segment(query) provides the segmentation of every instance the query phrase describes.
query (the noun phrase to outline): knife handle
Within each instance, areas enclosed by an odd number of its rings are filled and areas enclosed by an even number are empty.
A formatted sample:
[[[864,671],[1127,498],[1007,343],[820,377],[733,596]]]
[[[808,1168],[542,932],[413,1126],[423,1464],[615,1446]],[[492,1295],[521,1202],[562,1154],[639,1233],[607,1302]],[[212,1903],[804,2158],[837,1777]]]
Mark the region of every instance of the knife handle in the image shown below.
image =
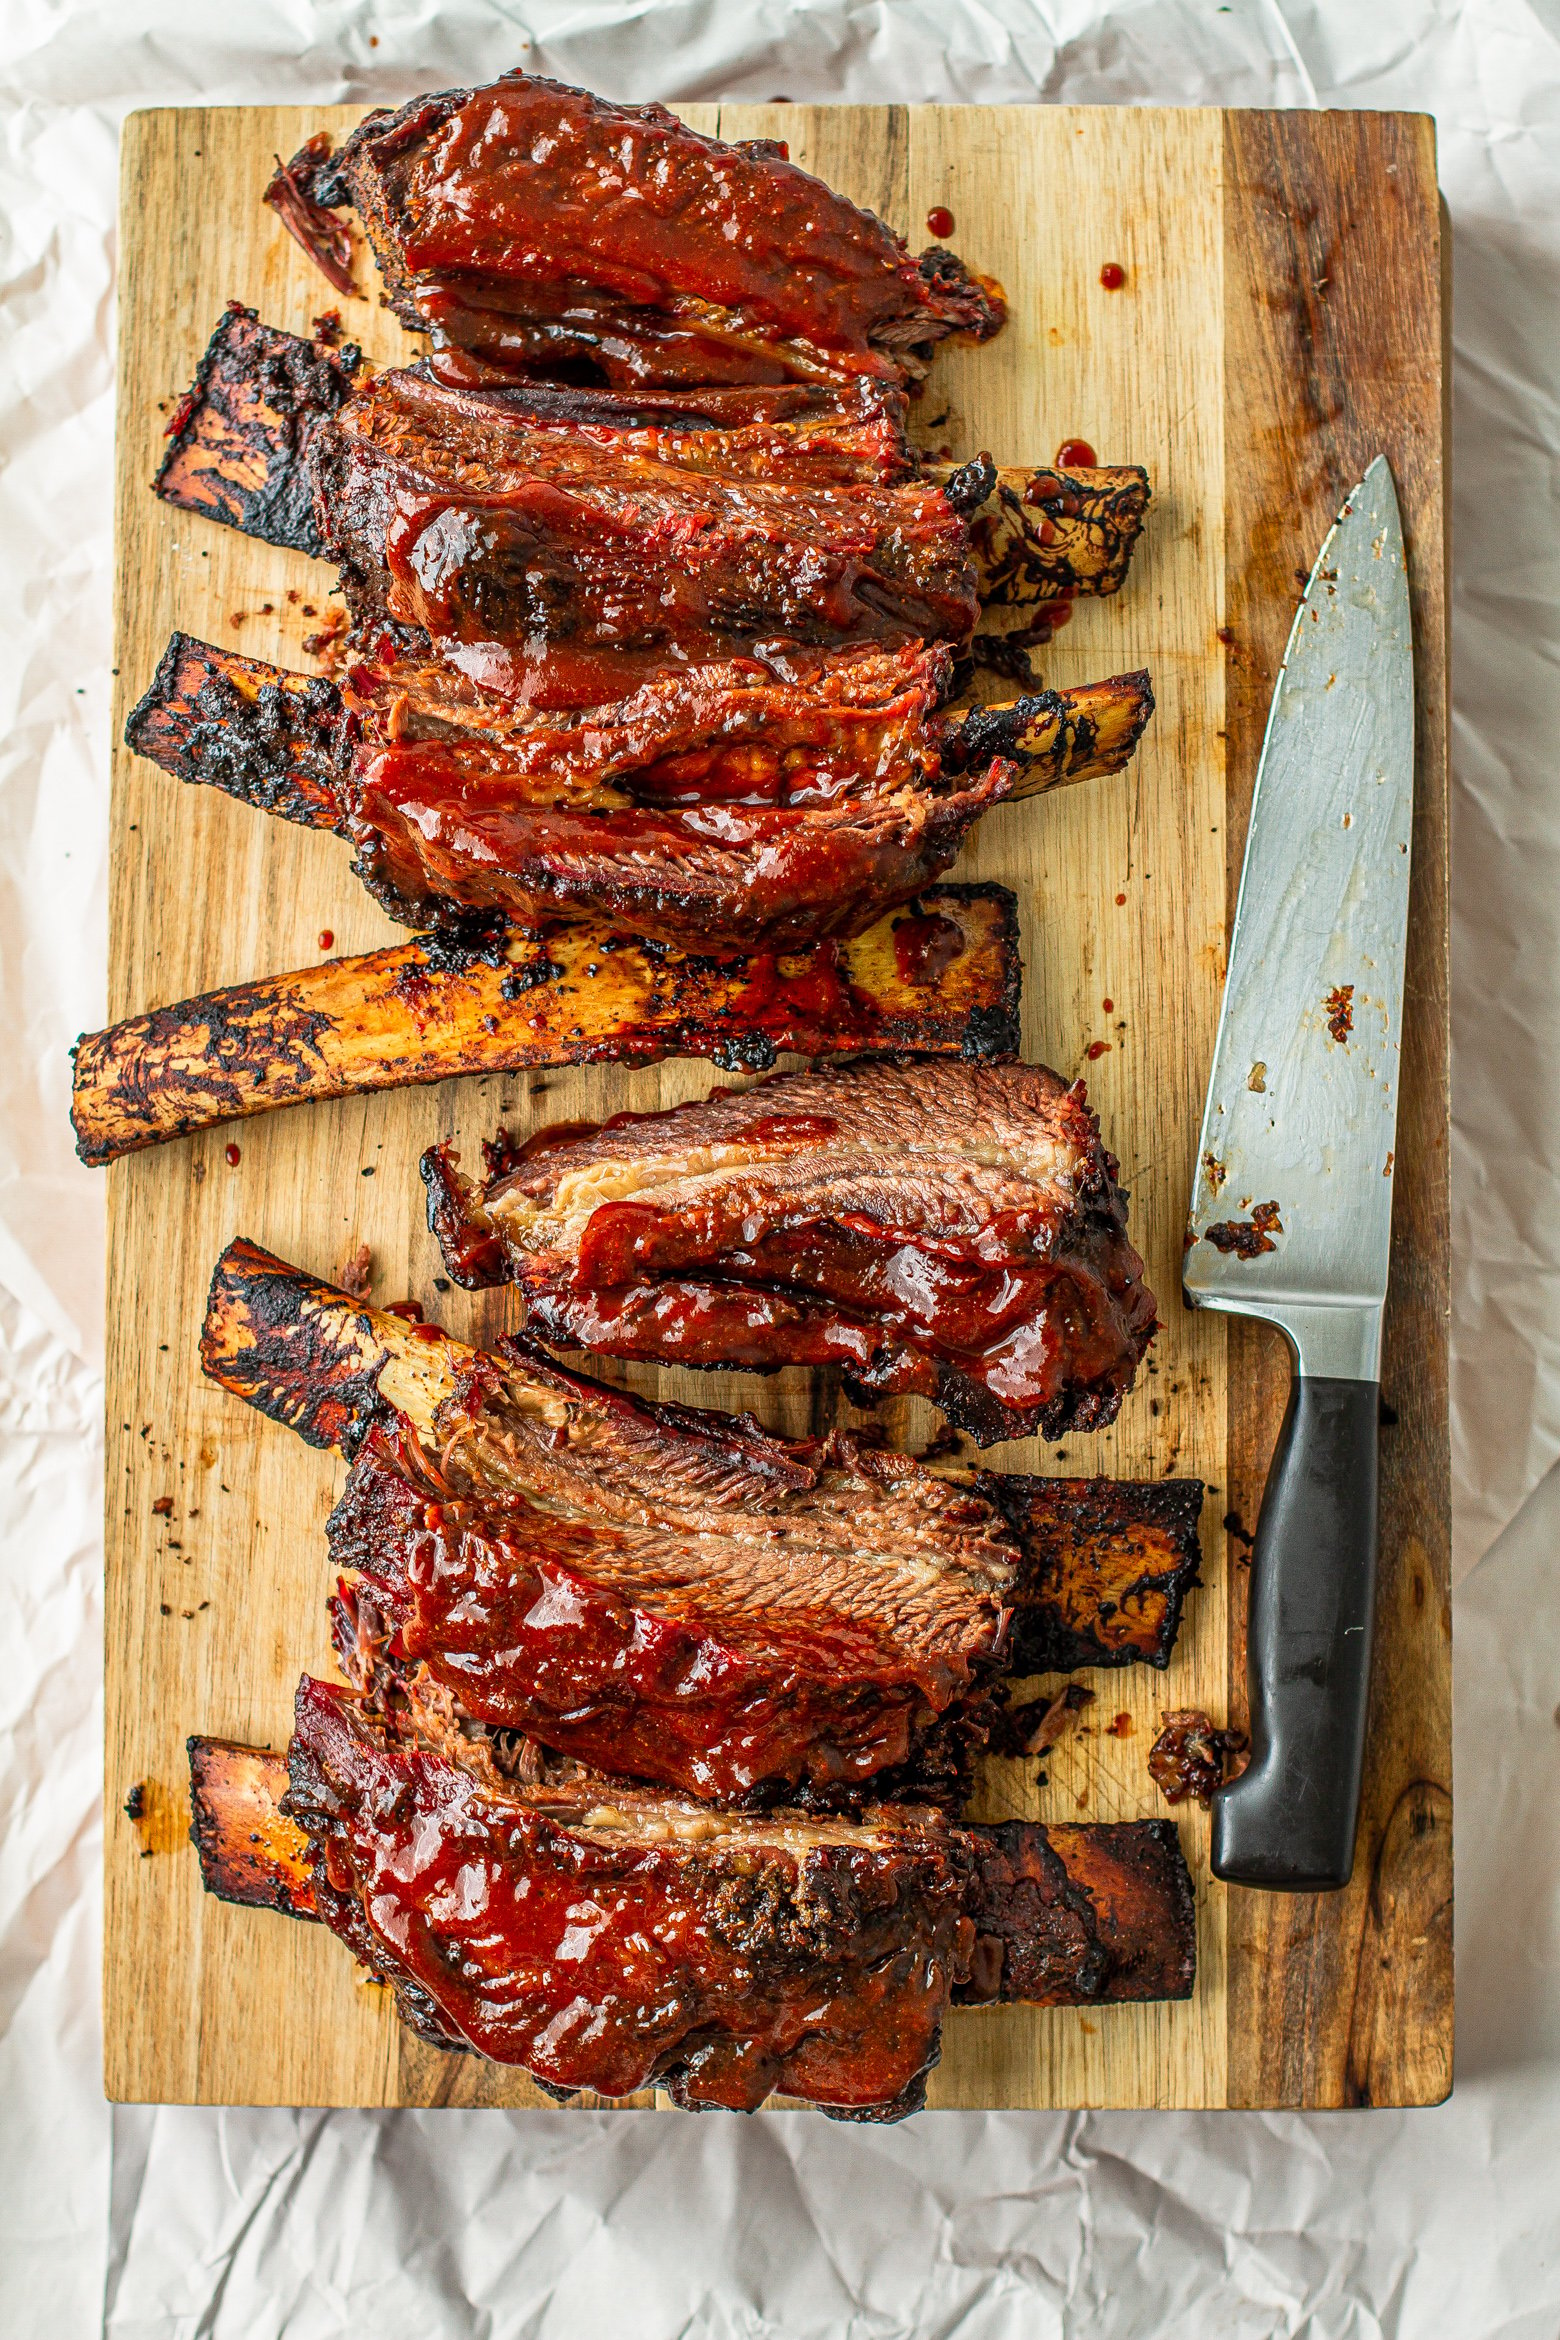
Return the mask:
[[[1279,1891],[1322,1891],[1344,1887],[1352,1871],[1366,1728],[1377,1550],[1378,1384],[1297,1374],[1268,1478],[1251,1558],[1248,1624],[1251,1756],[1247,1769],[1215,1794],[1211,1868],[1225,1882]]]

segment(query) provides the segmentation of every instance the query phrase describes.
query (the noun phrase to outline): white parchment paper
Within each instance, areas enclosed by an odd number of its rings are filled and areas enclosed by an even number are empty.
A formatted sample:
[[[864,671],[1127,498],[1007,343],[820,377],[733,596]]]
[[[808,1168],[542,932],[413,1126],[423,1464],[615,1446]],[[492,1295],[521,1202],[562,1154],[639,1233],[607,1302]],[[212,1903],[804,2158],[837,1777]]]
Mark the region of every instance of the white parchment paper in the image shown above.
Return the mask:
[[[1061,2335],[1553,2340],[1560,2331],[1560,1448],[1560,7],[1555,0],[1055,0],[540,0],[532,6],[422,0],[0,0],[0,1634],[0,2334],[33,2340],[114,2340],[435,2339],[930,2334],[1001,2340]],[[386,101],[522,63],[626,97],[1365,105],[1433,110],[1455,230],[1455,1444],[1457,1522],[1458,2084],[1440,2111],[1316,2116],[934,2115],[868,2133],[807,2117],[107,2112],[98,2069],[101,1189],[70,1154],[66,1048],[103,1010],[116,130],[130,106],[169,102]]]

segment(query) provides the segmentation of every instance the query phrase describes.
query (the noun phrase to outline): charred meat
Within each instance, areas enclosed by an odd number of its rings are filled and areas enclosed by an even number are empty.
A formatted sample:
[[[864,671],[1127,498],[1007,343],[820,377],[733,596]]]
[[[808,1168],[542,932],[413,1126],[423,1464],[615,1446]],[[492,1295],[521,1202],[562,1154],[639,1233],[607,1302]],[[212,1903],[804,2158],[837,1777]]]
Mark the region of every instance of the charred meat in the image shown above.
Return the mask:
[[[448,1148],[424,1156],[431,1220],[452,1276],[470,1286],[512,1279],[526,1293],[528,1330],[540,1339],[661,1363],[768,1371],[784,1364],[839,1364],[857,1401],[911,1392],[927,1396],[982,1444],[1039,1431],[1048,1438],[1112,1421],[1153,1333],[1156,1307],[1125,1229],[1125,1200],[1083,1094],[1043,1067],[865,1062],[817,1069],[656,1114],[539,1132],[479,1190],[465,1183]]]
[[[934,1467],[838,1432],[823,1440],[783,1441],[744,1418],[641,1402],[569,1371],[522,1342],[485,1356],[427,1325],[408,1327],[240,1242],[218,1263],[201,1350],[209,1376],[303,1437],[355,1457],[329,1536],[340,1583],[334,1612],[336,1647],[348,1677],[384,1704],[422,1673],[475,1733],[521,1732],[574,1760],[731,1801],[780,1786],[826,1800],[866,1783],[958,1804],[1013,1644],[1034,1664],[1060,1632],[1110,1634],[1102,1571],[1153,1577],[1176,1614],[1196,1566],[1196,1483],[1114,1488]],[[1156,1662],[1169,1651],[1162,1630],[1140,1628],[1135,1653]]]
[[[684,583],[671,617],[647,607],[644,580],[633,581],[638,631],[717,631],[781,635],[787,623],[891,634],[922,601],[956,640],[968,631],[975,606],[1024,606],[1117,592],[1124,581],[1149,500],[1142,467],[998,468],[984,455],[962,465],[922,460],[905,434],[903,399],[875,384],[794,386],[783,390],[694,390],[634,397],[532,384],[453,396],[420,366],[368,381],[355,348],[333,349],[262,325],[254,311],[231,304],[169,426],[173,441],[154,485],[163,499],[269,541],[319,553],[339,536],[357,606],[448,607],[469,630],[481,612],[521,599],[551,619],[548,685],[557,690],[586,653],[572,635],[559,644],[558,580],[579,577],[594,590],[598,656],[636,657],[604,621],[599,590],[611,558],[622,564],[630,515],[672,530],[710,524],[699,586]],[[422,549],[432,586],[405,560],[406,539],[381,540],[373,519],[380,507],[423,514],[420,544],[441,494],[454,514]],[[788,568],[790,546],[822,499],[835,591]],[[518,568],[519,550],[534,538],[539,567],[534,588]],[[739,570],[767,596],[744,605],[735,588]],[[543,681],[539,651],[525,668],[533,690]],[[340,429],[315,433],[352,403]],[[606,530],[605,552],[591,540],[593,522]],[[457,562],[448,540],[458,531],[466,549]],[[499,533],[491,547],[481,541],[489,517]],[[353,510],[333,509],[351,487]]]
[[[700,432],[599,430],[537,416],[524,400],[451,391],[413,370],[381,375],[312,436],[310,459],[322,545],[338,567],[360,637],[384,620],[420,629],[479,680],[545,707],[589,707],[617,698],[664,667],[775,649],[969,638],[979,607],[966,523],[941,486],[905,475],[901,434],[881,412],[847,410],[835,419]]]

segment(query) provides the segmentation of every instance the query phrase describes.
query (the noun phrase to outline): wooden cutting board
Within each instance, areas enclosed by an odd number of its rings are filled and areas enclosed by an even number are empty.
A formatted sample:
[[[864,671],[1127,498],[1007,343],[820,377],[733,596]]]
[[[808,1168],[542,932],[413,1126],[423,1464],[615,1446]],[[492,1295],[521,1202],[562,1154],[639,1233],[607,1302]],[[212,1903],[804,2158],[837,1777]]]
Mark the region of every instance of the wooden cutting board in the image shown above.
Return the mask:
[[[1199,1891],[1199,1986],[1184,2006],[955,2011],[930,2101],[947,2107],[1329,2105],[1435,2102],[1449,2088],[1452,2017],[1447,1392],[1446,710],[1442,247],[1431,122],[1418,116],[1071,109],[699,107],[688,120],[729,137],[785,136],[794,157],[922,243],[929,208],[951,208],[956,249],[1007,287],[1011,323],[994,345],[941,354],[915,420],[925,445],[1044,463],[1069,436],[1150,468],[1156,500],[1126,591],[1083,603],[1040,662],[1053,685],[1150,666],[1159,712],[1128,773],[988,815],[959,870],[1016,888],[1025,932],[1025,1054],[1086,1077],[1122,1170],[1165,1324],[1152,1361],[1111,1432],[995,1450],[1008,1468],[1206,1478],[1205,1571],[1170,1671],[1094,1674],[1095,1702],[1035,1788],[1033,1763],[989,1762],[976,1815],[1117,1819],[1164,1811],[1144,1763],[1163,1706],[1243,1714],[1243,1563],[1288,1377],[1277,1336],[1180,1308],[1181,1237],[1249,794],[1270,690],[1300,584],[1339,500],[1379,449],[1391,457],[1407,520],[1419,671],[1419,793],[1387,1364],[1382,1589],[1363,1833],[1351,1889],[1312,1900],[1229,1893],[1208,1881],[1206,1816],[1179,1815]],[[380,1299],[412,1297],[466,1338],[489,1339],[510,1319],[506,1297],[439,1292],[415,1159],[429,1141],[609,1113],[703,1094],[707,1066],[482,1080],[284,1113],[128,1160],[109,1171],[106,2088],[113,2099],[354,2105],[541,2102],[526,2079],[418,2045],[324,1930],[205,1900],[188,1843],[183,1740],[191,1730],[283,1745],[299,1670],[329,1671],[323,1526],[341,1470],[201,1381],[195,1350],[211,1265],[239,1232],[325,1274],[368,1243]],[[295,667],[328,605],[329,571],[161,506],[149,491],[164,422],[226,300],[298,332],[337,301],[259,199],[273,160],[349,111],[179,109],[133,116],[124,130],[119,394],[116,737],[174,626]],[[113,789],[111,1015],[395,938],[348,872],[345,848],[169,778],[116,749]],[[828,1385],[607,1369],[638,1388],[756,1411],[793,1432],[840,1412]],[[348,329],[380,364],[412,354],[360,252],[366,298],[342,304]],[[895,1436],[919,1441],[933,1421],[919,1401],[890,1409]]]

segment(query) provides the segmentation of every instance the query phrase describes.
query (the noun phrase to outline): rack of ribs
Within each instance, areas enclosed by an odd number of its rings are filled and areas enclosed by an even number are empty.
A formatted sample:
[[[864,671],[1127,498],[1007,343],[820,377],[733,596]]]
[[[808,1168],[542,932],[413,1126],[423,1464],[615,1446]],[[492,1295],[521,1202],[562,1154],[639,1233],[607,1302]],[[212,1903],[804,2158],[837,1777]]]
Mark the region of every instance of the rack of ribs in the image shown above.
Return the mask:
[[[431,1224],[452,1277],[471,1288],[511,1280],[526,1294],[528,1331],[544,1340],[664,1364],[771,1372],[782,1364],[842,1366],[847,1392],[861,1404],[889,1394],[922,1394],[980,1442],[1101,1427],[1113,1419],[1155,1329],[1155,1303],[1126,1232],[1125,1199],[1082,1091],[1042,1066],[872,1061],[826,1065],[657,1113],[539,1131],[517,1150],[495,1145],[483,1186],[463,1181],[452,1149],[435,1146],[423,1158]]]
[[[376,254],[392,309],[412,331],[431,333],[439,371],[458,382],[548,374],[626,390],[687,384],[773,385],[857,377],[899,386],[921,379],[934,347],[952,332],[982,340],[998,332],[1006,312],[999,288],[970,274],[950,250],[934,246],[915,260],[883,222],[789,162],[781,142],[728,143],[691,131],[661,106],[616,104],[574,87],[514,72],[485,87],[435,93],[366,117],[333,158],[316,139],[286,169],[296,194],[312,206],[354,205]]]
[[[388,635],[377,657],[352,663],[342,684],[301,676],[175,633],[125,732],[130,746],[182,780],[212,785],[268,812],[343,835],[355,848],[354,870],[392,917],[421,928],[495,914],[531,931],[582,918],[686,948],[793,950],[832,936],[856,934],[920,892],[952,862],[974,821],[991,803],[1118,771],[1130,757],[1153,707],[1146,674],[955,714],[943,713],[952,656],[943,644],[827,654],[783,674],[751,658],[670,670],[642,683],[625,702],[565,716],[536,713],[425,654],[400,655]]]
[[[1012,1665],[1168,1659],[1186,1590],[1196,1580],[1198,1483],[1114,1486],[929,1465],[851,1434],[785,1441],[743,1418],[638,1400],[565,1368],[523,1339],[491,1355],[362,1304],[241,1240],[217,1263],[201,1346],[207,1376],[308,1441],[352,1456],[347,1486],[329,1525],[335,1649],[349,1680],[382,1703],[429,1687],[476,1737],[520,1732],[569,1759],[734,1803],[784,1790],[827,1804],[885,1790],[960,1805]]]
[[[1160,1821],[1049,1828],[1030,1823],[960,1827],[916,1806],[878,1806],[854,1820],[784,1810],[742,1815],[589,1775],[528,1785],[510,1778],[439,1715],[388,1712],[337,1687],[304,1677],[287,1756],[197,1736],[189,1741],[194,1837],[207,1891],[225,1900],[322,1922],[394,1990],[400,2017],[428,2043],[525,2067],[548,2094],[621,2096],[658,2084],[681,2106],[753,2110],[774,2089],[851,2120],[893,2121],[920,2107],[950,2002],[1082,2005],[1189,1997],[1196,1972],[1193,1887],[1172,1823]]]

